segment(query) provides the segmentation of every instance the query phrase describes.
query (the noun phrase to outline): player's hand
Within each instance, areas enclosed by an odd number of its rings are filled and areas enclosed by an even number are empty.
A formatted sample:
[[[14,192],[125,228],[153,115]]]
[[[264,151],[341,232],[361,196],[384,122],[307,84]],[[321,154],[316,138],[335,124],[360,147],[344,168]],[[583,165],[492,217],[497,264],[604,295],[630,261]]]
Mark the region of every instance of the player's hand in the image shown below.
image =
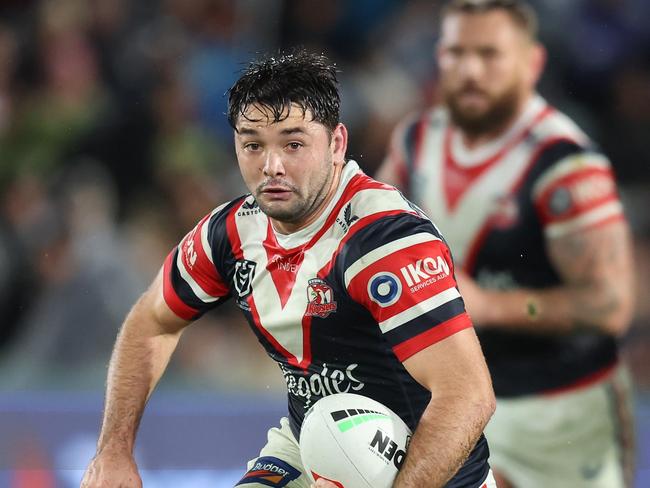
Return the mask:
[[[322,478],[321,478],[311,485],[311,488],[338,488],[335,484]]]
[[[86,470],[81,483],[81,488],[142,488],[142,482],[138,472],[137,466],[131,454],[112,451],[103,451],[94,457]]]
[[[474,324],[480,326],[487,326],[489,321],[488,318],[490,311],[490,305],[489,294],[477,284],[478,283],[462,270],[456,270],[455,275],[459,289],[465,303],[466,308]]]

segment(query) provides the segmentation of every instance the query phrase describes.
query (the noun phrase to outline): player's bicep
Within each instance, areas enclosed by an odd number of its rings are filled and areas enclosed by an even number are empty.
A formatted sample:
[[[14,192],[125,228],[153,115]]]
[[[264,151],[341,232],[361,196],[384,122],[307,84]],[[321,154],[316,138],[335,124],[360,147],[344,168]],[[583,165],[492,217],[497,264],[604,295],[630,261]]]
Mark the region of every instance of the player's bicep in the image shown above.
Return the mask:
[[[627,223],[622,219],[602,226],[575,232],[557,238],[548,238],[546,243],[548,256],[554,268],[564,283],[585,286],[601,283],[608,283],[615,286],[628,284],[631,276],[631,249],[630,234]]]
[[[423,349],[407,359],[403,363],[410,375],[423,386],[431,391],[433,396],[459,395],[474,394],[482,398],[491,398],[492,394],[491,380],[480,345],[473,328],[469,328],[461,331]]]

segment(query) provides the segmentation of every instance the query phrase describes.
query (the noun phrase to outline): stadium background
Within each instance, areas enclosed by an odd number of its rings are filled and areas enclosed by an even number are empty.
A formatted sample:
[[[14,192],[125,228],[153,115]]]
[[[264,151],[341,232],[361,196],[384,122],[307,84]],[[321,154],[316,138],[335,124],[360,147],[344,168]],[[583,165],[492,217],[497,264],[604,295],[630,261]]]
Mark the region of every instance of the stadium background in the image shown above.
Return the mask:
[[[436,98],[435,70],[432,59],[438,3],[430,0],[237,0],[0,0],[0,439],[0,487],[41,488],[77,486],[83,469],[93,452],[98,429],[106,365],[118,326],[133,301],[151,279],[168,250],[212,206],[244,192],[234,160],[231,131],[226,122],[224,93],[252,54],[299,43],[328,53],[339,63],[343,97],[343,120],[351,130],[350,154],[371,174],[381,161],[390,129],[404,114]],[[639,458],[637,487],[650,487],[650,46],[650,2],[643,0],[537,0],[542,37],[550,53],[541,93],[575,118],[612,158],[635,234],[639,295],[635,322],[625,341],[625,352],[633,367],[637,389]],[[189,329],[145,415],[137,452],[146,487],[231,486],[284,410],[282,375],[263,353],[235,310],[227,306]]]

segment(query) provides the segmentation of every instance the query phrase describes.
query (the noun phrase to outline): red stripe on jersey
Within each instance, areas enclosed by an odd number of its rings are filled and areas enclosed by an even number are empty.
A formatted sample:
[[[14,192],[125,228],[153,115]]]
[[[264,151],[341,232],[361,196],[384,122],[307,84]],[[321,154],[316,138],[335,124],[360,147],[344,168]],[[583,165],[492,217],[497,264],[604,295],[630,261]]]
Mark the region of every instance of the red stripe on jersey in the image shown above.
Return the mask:
[[[472,323],[467,313],[463,312],[455,317],[436,326],[394,347],[393,350],[398,359],[402,362],[424,349],[462,330],[472,327]]]
[[[226,296],[229,292],[228,286],[223,282],[214,265],[210,260],[205,251],[201,236],[203,226],[209,221],[210,215],[206,215],[197,225],[185,238],[181,244],[181,260],[187,272],[190,276],[200,287],[206,293],[213,297],[221,297]]]
[[[618,200],[616,185],[612,171],[608,168],[595,168],[583,168],[575,172],[565,175],[552,183],[549,187],[544,190],[535,203],[541,220],[544,225],[566,221],[586,213],[603,204]],[[558,196],[565,196],[564,202],[555,202],[554,199]]]
[[[384,183],[379,182],[362,173],[358,173],[349,182],[336,205],[328,217],[325,223],[321,228],[314,236],[306,246],[306,249],[311,248],[335,222],[342,208],[358,193],[363,190],[378,189],[395,191],[393,187]],[[359,223],[355,223],[351,227],[355,227]]]
[[[508,194],[515,195],[525,181],[528,175],[544,152],[550,147],[558,143],[563,142],[576,143],[575,140],[565,136],[559,136],[550,138],[541,143],[530,159],[528,165],[515,182]],[[471,274],[475,266],[478,253],[482,247],[489,233],[491,232],[494,221],[487,219],[484,223],[481,229],[476,235],[470,246],[462,266],[464,270]]]
[[[303,245],[289,250],[283,249],[278,243],[270,221],[267,227],[267,235],[263,244],[267,257],[267,264],[266,268],[270,274],[280,299],[282,308],[284,308],[289,298],[294,287],[297,274],[304,258],[304,250]]]
[[[189,306],[183,302],[174,289],[171,278],[171,275],[174,264],[174,256],[176,249],[175,247],[167,257],[163,266],[163,296],[166,303],[171,310],[179,317],[186,320],[191,320],[197,315],[199,311]]]
[[[245,200],[242,200],[239,205],[233,207],[230,211],[226,218],[226,230],[228,238],[230,242],[233,256],[238,260],[243,258],[243,253],[241,247],[241,240],[237,229],[236,220],[236,213],[239,209]]]
[[[544,390],[543,395],[552,396],[582,389],[599,383],[610,377],[614,370],[618,365],[618,360],[607,366],[587,375],[572,383],[561,387],[549,390]]]
[[[364,305],[371,313],[377,322],[382,322],[445,290],[455,287],[456,283],[453,277],[453,267],[449,251],[442,241],[437,240],[417,244],[394,252],[384,257],[367,267],[353,278],[348,287],[349,294],[356,301]],[[371,299],[368,290],[368,285],[372,276],[382,272],[389,272],[397,276],[401,283],[402,290],[400,298],[394,304],[383,307]],[[444,268],[437,273],[430,268],[437,265],[438,256],[443,258],[447,266],[448,273],[446,275]],[[413,275],[408,269],[416,270],[416,266],[420,274]],[[405,274],[412,283],[407,283]],[[427,258],[432,258],[431,261],[423,262]]]
[[[466,167],[460,166],[454,159],[451,149],[451,143],[454,130],[450,127],[447,128],[444,139],[444,150],[443,162],[444,166],[443,183],[446,200],[449,211],[453,211],[461,198],[477,179],[489,168],[502,158],[528,136],[536,125],[555,111],[552,107],[546,106],[520,134],[514,138],[493,156],[477,165]]]

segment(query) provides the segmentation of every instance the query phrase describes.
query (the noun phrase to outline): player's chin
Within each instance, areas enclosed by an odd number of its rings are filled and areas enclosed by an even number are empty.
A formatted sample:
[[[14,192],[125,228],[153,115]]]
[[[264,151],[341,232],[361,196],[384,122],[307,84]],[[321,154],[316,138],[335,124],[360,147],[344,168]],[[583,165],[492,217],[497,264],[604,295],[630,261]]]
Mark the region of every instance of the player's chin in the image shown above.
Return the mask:
[[[298,215],[299,211],[295,202],[283,201],[276,201],[266,202],[259,201],[260,209],[269,217],[284,222],[292,222],[296,220],[296,215]]]

